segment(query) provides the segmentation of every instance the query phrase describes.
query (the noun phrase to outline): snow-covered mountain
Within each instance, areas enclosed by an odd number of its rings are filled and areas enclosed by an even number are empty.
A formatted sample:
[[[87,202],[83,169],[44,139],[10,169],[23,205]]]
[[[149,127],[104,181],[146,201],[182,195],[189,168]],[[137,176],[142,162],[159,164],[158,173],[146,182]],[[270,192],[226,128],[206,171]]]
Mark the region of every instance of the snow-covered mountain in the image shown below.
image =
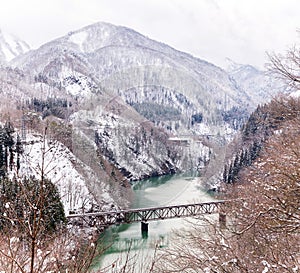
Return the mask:
[[[224,141],[227,137],[228,132],[233,133],[237,126],[256,106],[258,102],[264,102],[273,91],[268,89],[260,73],[250,69],[236,69],[228,72],[214,65],[144,36],[131,29],[106,23],[97,23],[69,33],[38,48],[19,55],[8,63],[12,68],[0,68],[0,98],[8,102],[9,107],[0,109],[0,115],[10,113],[23,127],[19,130],[42,133],[41,128],[47,124],[50,136],[61,143],[63,156],[67,161],[62,165],[70,167],[70,161],[76,170],[65,181],[72,181],[72,177],[77,176],[77,185],[83,185],[84,192],[94,196],[89,199],[98,201],[107,193],[106,200],[114,200],[120,205],[124,204],[121,200],[128,188],[128,181],[204,167],[214,153],[214,141]],[[254,82],[264,86],[262,90],[255,88],[255,93],[251,92]],[[60,183],[60,191],[66,194],[66,186]],[[65,173],[62,166],[58,171]],[[31,156],[33,162],[35,157],[36,153]],[[99,191],[97,186],[106,190]]]
[[[6,64],[14,58],[30,50],[30,48],[28,44],[27,43],[12,35],[4,32],[0,29],[0,65]]]
[[[227,64],[228,66],[226,70],[232,78],[237,84],[237,87],[242,90],[250,96],[256,105],[269,101],[274,95],[288,91],[286,85],[280,80],[275,78],[271,75],[265,71],[258,70],[258,69],[248,64],[238,64],[227,57]]]
[[[223,123],[221,113],[225,108],[225,94],[226,96],[226,109],[236,106],[251,109],[255,106],[250,97],[242,90],[237,89],[234,82],[224,70],[190,55],[176,50],[164,44],[154,41],[130,29],[105,23],[98,23],[86,27],[50,42],[13,60],[10,64],[32,74],[37,78],[41,78],[56,86],[61,86],[68,93],[78,97],[86,97],[91,93],[96,93],[103,89],[114,96],[119,96],[144,116],[157,124],[174,132],[187,134],[190,129],[195,133],[200,133],[197,127],[198,123],[192,120],[194,115],[202,116],[202,121],[210,125]],[[170,115],[164,115],[165,111]],[[218,132],[210,132],[214,134]]]

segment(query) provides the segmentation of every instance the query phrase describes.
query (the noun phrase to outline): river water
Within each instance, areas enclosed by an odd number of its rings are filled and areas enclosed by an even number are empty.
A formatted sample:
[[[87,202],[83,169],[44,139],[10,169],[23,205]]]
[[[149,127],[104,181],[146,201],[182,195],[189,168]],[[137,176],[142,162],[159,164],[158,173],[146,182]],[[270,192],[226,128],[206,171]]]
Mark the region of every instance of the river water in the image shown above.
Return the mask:
[[[97,268],[104,268],[112,264],[121,265],[124,260],[124,254],[126,257],[129,247],[132,253],[138,253],[142,256],[149,255],[153,252],[154,246],[160,248],[168,246],[170,236],[174,231],[187,226],[187,222],[183,219],[168,219],[170,220],[153,221],[149,221],[149,230],[147,236],[141,234],[141,223],[126,224],[109,228],[104,235],[104,242],[110,246],[105,255],[98,261]],[[197,173],[190,173],[188,174],[182,174],[162,176],[140,181],[133,185],[135,195],[132,208],[143,208],[161,206],[187,204],[211,201],[214,199],[202,189],[200,177]],[[118,272],[112,270],[107,272]]]

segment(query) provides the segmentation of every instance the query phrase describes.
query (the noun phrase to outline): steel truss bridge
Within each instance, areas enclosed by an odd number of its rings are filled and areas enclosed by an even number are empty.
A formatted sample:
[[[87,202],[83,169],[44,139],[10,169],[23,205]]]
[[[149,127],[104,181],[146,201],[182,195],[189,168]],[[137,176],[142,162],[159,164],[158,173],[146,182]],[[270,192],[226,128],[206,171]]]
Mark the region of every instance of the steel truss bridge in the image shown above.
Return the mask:
[[[225,215],[222,212],[221,207],[228,201],[222,200],[219,201],[180,205],[167,206],[161,207],[144,208],[123,210],[112,211],[106,212],[97,212],[77,214],[71,214],[66,217],[70,220],[74,218],[80,221],[84,222],[89,226],[91,226],[99,228],[103,228],[112,225],[124,223],[142,222],[142,230],[143,228],[143,224],[149,221],[169,219],[176,218],[197,216],[198,215],[208,214],[219,213],[219,221],[226,221]]]

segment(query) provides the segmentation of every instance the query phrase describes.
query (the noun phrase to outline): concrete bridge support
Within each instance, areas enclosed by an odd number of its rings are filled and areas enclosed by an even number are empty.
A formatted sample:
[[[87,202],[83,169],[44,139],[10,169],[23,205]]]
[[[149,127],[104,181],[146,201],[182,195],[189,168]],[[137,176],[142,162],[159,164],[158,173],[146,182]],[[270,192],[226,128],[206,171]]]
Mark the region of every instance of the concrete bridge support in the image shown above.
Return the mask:
[[[148,223],[147,223],[143,221],[141,223],[141,228],[142,238],[147,238],[148,236]]]

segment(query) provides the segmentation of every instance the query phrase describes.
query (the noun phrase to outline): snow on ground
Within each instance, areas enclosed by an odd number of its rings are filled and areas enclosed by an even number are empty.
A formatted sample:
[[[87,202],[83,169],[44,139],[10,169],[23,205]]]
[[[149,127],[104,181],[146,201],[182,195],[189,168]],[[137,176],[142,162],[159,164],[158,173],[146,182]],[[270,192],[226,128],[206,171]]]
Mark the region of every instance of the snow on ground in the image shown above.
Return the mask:
[[[84,31],[79,31],[81,32],[74,33],[70,36],[69,40],[74,43],[78,45],[81,51],[84,51],[84,49],[83,45],[86,40],[86,39],[88,35],[88,33]]]
[[[96,204],[92,194],[88,190],[85,179],[74,167],[75,164],[80,164],[85,168],[90,168],[81,162],[63,145],[57,142],[52,142],[46,139],[45,144],[41,135],[35,136],[29,135],[24,146],[24,152],[21,159],[21,167],[19,175],[26,175],[28,176],[33,175],[40,179],[41,175],[41,170],[44,170],[45,177],[49,178],[58,188],[65,210],[66,216],[71,211],[79,212],[83,210],[89,210],[91,206]],[[104,201],[111,204],[113,201],[109,194],[104,191],[102,195]],[[93,170],[87,170],[91,173]],[[43,162],[43,157],[44,159],[44,165]]]
[[[6,61],[8,62],[20,54],[27,52],[30,49],[28,45],[24,42],[15,37],[14,36],[4,32],[0,31],[0,49],[4,54]]]
[[[92,85],[88,78],[82,74],[78,72],[74,71],[70,68],[64,65],[62,68],[61,74],[61,78],[63,83],[63,88],[64,86],[67,92],[67,93],[73,96],[88,97],[92,92]]]
[[[12,60],[15,56],[13,52],[12,51],[9,46],[6,45],[2,47],[2,50],[4,54],[6,60],[8,61]]]
[[[300,98],[300,90],[299,90],[292,92],[290,95],[291,97],[296,98]]]

